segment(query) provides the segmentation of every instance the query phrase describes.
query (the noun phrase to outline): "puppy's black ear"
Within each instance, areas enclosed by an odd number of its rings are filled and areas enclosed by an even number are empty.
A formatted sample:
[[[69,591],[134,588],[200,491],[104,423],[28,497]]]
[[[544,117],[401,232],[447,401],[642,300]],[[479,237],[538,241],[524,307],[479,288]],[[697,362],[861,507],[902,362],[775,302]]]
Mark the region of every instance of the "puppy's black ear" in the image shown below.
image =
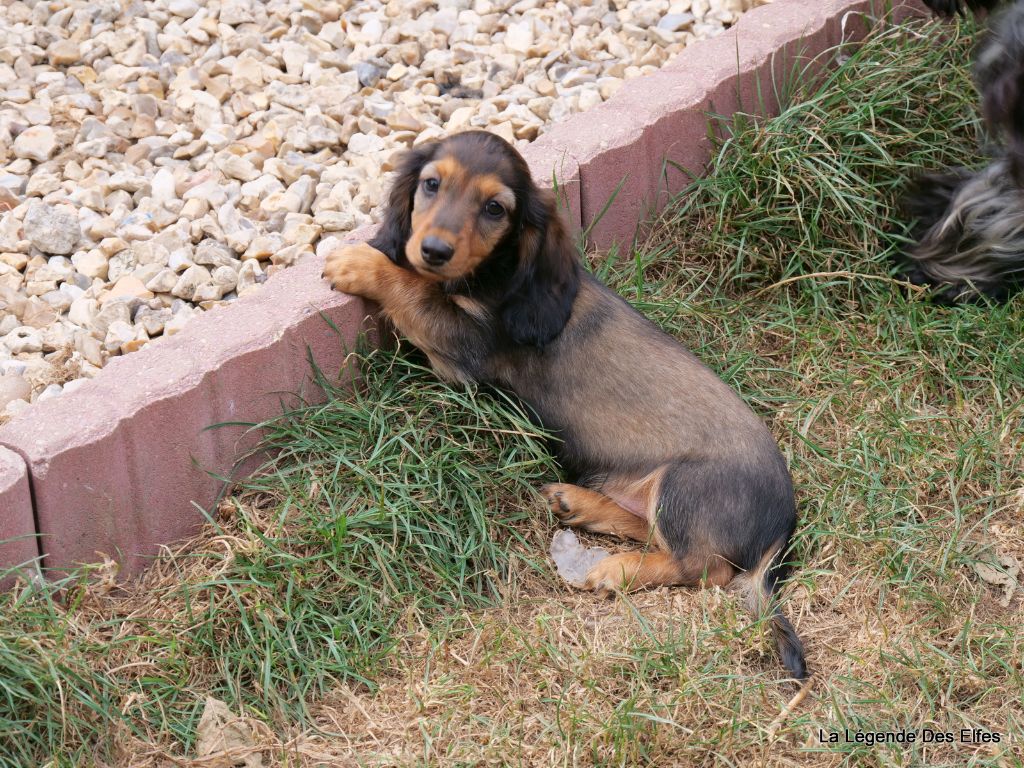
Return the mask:
[[[540,191],[531,183],[527,191],[519,234],[518,266],[510,282],[510,288],[500,309],[500,319],[505,331],[514,342],[542,348],[559,335],[569,318],[579,285],[580,267],[574,246],[558,213],[554,196],[546,191]]]
[[[423,144],[405,153],[400,159],[382,223],[376,235],[369,241],[369,245],[384,253],[394,262],[401,265],[406,264],[405,245],[411,234],[411,216],[420,173],[425,165],[433,159],[439,142],[431,141]]]

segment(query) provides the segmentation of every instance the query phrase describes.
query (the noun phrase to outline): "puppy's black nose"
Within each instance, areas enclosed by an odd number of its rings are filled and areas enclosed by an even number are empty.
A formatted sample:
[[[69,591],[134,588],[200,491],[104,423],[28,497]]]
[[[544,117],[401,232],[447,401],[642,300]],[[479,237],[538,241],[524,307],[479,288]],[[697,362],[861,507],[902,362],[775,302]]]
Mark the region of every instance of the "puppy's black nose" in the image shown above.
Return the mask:
[[[450,260],[454,253],[454,247],[435,236],[428,236],[421,242],[421,254],[425,262],[431,266],[439,266],[444,264]]]

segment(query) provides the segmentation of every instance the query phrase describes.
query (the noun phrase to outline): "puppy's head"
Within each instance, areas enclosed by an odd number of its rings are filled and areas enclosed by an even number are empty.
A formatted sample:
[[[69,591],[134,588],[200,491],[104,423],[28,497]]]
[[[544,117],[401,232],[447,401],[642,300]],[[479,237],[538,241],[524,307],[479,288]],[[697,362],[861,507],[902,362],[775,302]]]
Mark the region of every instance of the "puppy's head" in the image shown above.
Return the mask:
[[[432,281],[484,288],[496,300],[494,308],[506,333],[515,343],[542,346],[558,335],[568,319],[578,284],[578,267],[575,250],[558,215],[553,196],[536,188],[524,159],[507,142],[490,133],[475,130],[423,145],[407,153],[400,163],[381,230],[371,243],[398,263]]]
[[[453,136],[435,145],[428,156],[425,151],[417,163],[415,186],[412,190],[412,207],[409,213],[410,231],[403,254],[412,268],[426,278],[446,282],[470,278],[519,223],[526,184],[530,183],[529,174],[517,153],[498,137],[482,132],[472,132]]]

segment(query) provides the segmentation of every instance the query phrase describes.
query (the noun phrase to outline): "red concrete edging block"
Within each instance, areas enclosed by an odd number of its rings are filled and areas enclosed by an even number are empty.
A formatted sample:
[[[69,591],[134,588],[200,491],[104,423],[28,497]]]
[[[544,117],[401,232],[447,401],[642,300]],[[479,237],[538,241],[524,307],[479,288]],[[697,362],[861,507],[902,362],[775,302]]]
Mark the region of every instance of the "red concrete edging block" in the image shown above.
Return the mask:
[[[313,256],[271,278],[262,290],[231,305],[199,316],[179,334],[155,342],[140,352],[113,360],[93,379],[71,394],[39,403],[0,429],[0,444],[20,454],[31,473],[37,522],[47,569],[63,570],[81,562],[95,562],[101,552],[122,561],[125,573],[137,572],[160,546],[193,533],[204,519],[197,505],[209,507],[222,484],[206,472],[226,473],[240,452],[254,443],[242,427],[208,428],[222,422],[259,422],[280,413],[282,401],[295,402],[291,393],[301,392],[313,399],[323,396],[311,383],[310,354],[328,377],[341,374],[346,346],[353,345],[368,313],[362,300],[334,292],[319,278],[324,260]],[[320,313],[330,318],[342,333],[338,339]]]
[[[35,537],[36,532],[28,470],[22,458],[14,452],[0,447],[0,569],[29,564],[40,555]],[[0,577],[0,589],[6,589],[15,580],[12,576],[7,578]]]
[[[579,164],[575,154],[567,147],[556,147],[546,144],[534,142],[523,149],[521,153],[529,165],[533,179],[540,188],[555,190],[560,208],[564,211],[572,232],[578,232],[583,226],[580,174]]]
[[[614,201],[591,232],[592,244],[600,248],[631,243],[640,223],[663,206],[668,194],[679,191],[694,177],[702,174],[710,157],[708,114],[730,114],[740,109],[753,112],[777,111],[773,80],[840,42],[860,39],[868,28],[859,18],[862,13],[880,16],[891,5],[901,13],[922,11],[918,3],[880,0],[780,0],[745,13],[726,33],[688,47],[657,73],[627,82],[613,99],[554,127],[530,146],[531,151],[547,153],[570,147],[578,166],[583,227],[589,225],[614,196]]]

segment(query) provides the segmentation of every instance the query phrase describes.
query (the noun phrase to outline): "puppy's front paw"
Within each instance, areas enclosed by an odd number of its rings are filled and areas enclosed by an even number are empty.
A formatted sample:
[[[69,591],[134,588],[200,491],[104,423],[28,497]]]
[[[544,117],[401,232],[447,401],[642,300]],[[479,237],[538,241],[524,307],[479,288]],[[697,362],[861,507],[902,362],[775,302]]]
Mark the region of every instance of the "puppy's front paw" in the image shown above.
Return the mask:
[[[355,295],[373,298],[373,288],[379,282],[378,273],[380,268],[390,263],[386,255],[365,243],[341,246],[327,255],[323,275],[335,290]]]

